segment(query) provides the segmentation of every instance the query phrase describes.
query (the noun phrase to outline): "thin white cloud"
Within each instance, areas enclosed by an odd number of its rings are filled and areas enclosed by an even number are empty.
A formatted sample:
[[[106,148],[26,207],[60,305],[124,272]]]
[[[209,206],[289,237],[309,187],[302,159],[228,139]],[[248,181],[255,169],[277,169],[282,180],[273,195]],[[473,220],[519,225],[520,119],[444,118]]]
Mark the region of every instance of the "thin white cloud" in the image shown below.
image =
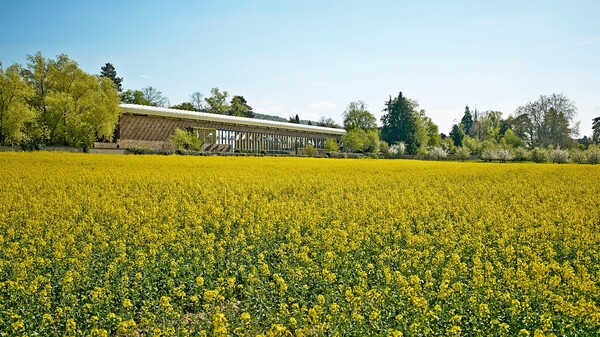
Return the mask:
[[[139,76],[141,77],[140,78],[148,79],[151,77],[148,75],[143,74]]]
[[[310,108],[322,110],[333,110],[337,109],[337,106],[333,103],[326,101],[321,101],[309,105]]]

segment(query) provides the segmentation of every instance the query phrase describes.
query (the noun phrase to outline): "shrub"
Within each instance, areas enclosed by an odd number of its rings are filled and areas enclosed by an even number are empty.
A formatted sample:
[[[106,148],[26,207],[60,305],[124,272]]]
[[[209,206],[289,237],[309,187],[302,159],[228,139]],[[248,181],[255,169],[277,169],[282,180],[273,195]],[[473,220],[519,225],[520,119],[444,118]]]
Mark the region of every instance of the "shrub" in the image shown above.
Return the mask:
[[[363,150],[366,152],[377,153],[379,150],[380,143],[378,130],[370,130],[366,132],[365,132],[363,136]]]
[[[416,152],[417,157],[421,158],[425,158],[429,156],[429,150],[424,146],[422,146],[417,149],[417,154]]]
[[[496,158],[502,163],[505,163],[506,161],[510,161],[514,159],[514,156],[511,150],[507,149],[498,149],[496,150],[495,151],[494,149]]]
[[[567,163],[569,159],[569,155],[568,151],[559,149],[558,148],[553,150],[549,151],[549,156],[550,160],[554,163]]]
[[[467,147],[471,152],[471,153],[480,157],[481,157],[485,148],[483,142],[476,138],[466,137],[463,141],[463,146]]]
[[[327,138],[324,144],[324,148],[326,152],[337,152],[339,151],[339,147],[337,142],[335,139],[331,138]]]
[[[306,155],[311,156],[313,156],[317,154],[317,150],[312,144],[308,144],[304,149],[303,153]]]
[[[525,161],[529,159],[529,155],[528,150],[523,147],[519,147],[514,150],[514,160],[519,161]]]
[[[381,153],[385,156],[389,155],[389,146],[387,142],[382,140],[380,142],[379,149]]]
[[[497,154],[495,150],[490,148],[486,149],[484,149],[481,154],[481,159],[487,162],[490,162],[497,159]]]
[[[433,148],[432,148],[430,152],[429,153],[429,157],[433,159],[435,159],[439,161],[442,158],[446,158],[447,156],[447,152],[441,147],[437,146]]]
[[[573,149],[569,155],[569,156],[573,162],[580,164],[583,164],[587,162],[587,159],[586,152],[582,151],[579,149],[575,149],[574,151]]]
[[[169,139],[169,143],[173,149],[181,151],[182,150],[192,150],[199,151],[201,146],[201,140],[193,135],[189,132],[180,129],[176,129]]]
[[[406,144],[403,142],[399,142],[389,147],[389,153],[390,155],[395,157],[399,157],[405,154],[406,150]]]
[[[547,161],[548,159],[548,154],[546,150],[538,147],[536,147],[531,151],[530,155],[530,159],[535,162],[538,163],[542,163]]]
[[[462,161],[469,158],[471,153],[471,152],[468,147],[463,146],[456,148],[456,154],[458,158]]]
[[[136,146],[127,148],[127,151],[133,154],[144,155],[170,155],[176,153],[172,150],[168,149],[156,149],[144,147],[134,147]]]
[[[590,146],[590,147],[587,151],[587,158],[589,163],[592,164],[599,164],[600,162],[600,147],[596,146]]]

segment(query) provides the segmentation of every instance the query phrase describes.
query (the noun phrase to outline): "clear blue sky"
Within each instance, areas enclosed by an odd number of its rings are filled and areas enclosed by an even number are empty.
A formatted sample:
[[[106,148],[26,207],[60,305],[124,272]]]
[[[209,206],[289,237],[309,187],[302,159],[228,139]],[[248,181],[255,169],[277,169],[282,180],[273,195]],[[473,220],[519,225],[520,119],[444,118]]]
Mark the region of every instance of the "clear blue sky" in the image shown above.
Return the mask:
[[[194,90],[208,95],[212,86],[244,96],[256,112],[288,116],[298,113],[301,118],[317,120],[321,115],[339,120],[346,105],[353,100],[364,100],[373,114],[380,118],[385,100],[401,91],[408,97],[417,100],[443,132],[447,134],[454,120],[460,120],[466,104],[479,110],[500,110],[506,118],[518,107],[544,94],[562,93],[577,103],[582,135],[591,135],[591,119],[600,115],[600,1],[534,1],[165,1],[19,1],[0,0],[0,61],[6,66],[15,62],[24,64],[26,55],[40,51],[48,58],[64,53],[78,62],[85,71],[98,74],[103,63],[111,62],[124,80],[124,88],[137,89],[147,86],[156,87],[174,104],[186,101]]]

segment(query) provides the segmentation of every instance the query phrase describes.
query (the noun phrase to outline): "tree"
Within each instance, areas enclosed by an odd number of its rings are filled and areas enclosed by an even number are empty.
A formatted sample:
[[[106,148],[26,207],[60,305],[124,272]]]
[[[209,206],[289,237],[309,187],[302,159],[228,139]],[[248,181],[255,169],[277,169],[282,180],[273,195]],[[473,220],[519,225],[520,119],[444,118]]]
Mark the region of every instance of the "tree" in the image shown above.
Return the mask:
[[[365,135],[363,137],[363,151],[373,153],[377,153],[379,150],[380,142],[379,135],[379,131],[376,129],[370,129],[372,130],[365,131]]]
[[[191,103],[194,107],[196,111],[204,111],[206,108],[204,97],[200,92],[195,92],[190,95],[191,101]]]
[[[196,109],[194,105],[192,103],[188,102],[184,102],[177,105],[172,106],[169,108],[174,109],[190,111],[196,111]]]
[[[557,148],[558,149],[554,149],[549,152],[549,159],[554,163],[567,163],[569,160],[569,153],[568,151]]]
[[[33,97],[29,101],[30,106],[38,111],[40,119],[44,120],[47,113],[47,106],[45,102],[46,95],[49,91],[48,86],[48,61],[42,55],[40,51],[34,55],[27,55],[28,65],[22,72],[25,79],[33,86],[35,93]],[[40,127],[44,127],[41,124]]]
[[[449,134],[449,137],[453,140],[454,146],[459,147],[463,145],[463,139],[465,135],[464,131],[460,125],[454,124]]]
[[[314,145],[309,143],[310,144],[307,144],[303,150],[303,154],[309,156],[315,156],[318,152]]]
[[[27,69],[23,73],[35,89],[36,93],[30,103],[39,114],[37,122],[39,129],[43,130],[51,144],[82,146],[91,146],[95,140],[107,140],[111,139],[120,111],[118,104],[119,96],[113,82],[109,78],[93,76],[82,71],[76,62],[70,59],[64,54],[58,56],[56,60],[45,60],[39,53],[34,56],[28,56],[29,62]]]
[[[498,111],[487,111],[479,115],[478,113],[478,118],[474,120],[472,128],[470,133],[466,135],[476,138],[480,140],[494,140],[498,141],[503,134],[505,130],[503,132],[501,129],[502,127],[507,128],[506,124],[502,118],[502,113]]]
[[[341,140],[344,148],[348,151],[353,152],[357,152],[361,151],[364,147],[364,141],[366,133],[363,129],[357,129],[359,128],[348,131],[345,135],[343,135]]]
[[[401,142],[399,142],[389,147],[389,154],[395,157],[399,157],[405,154],[406,150],[406,146],[405,143]]]
[[[207,104],[205,111],[209,113],[220,114],[226,114],[230,106],[227,103],[227,98],[229,97],[229,93],[226,91],[221,92],[217,87],[211,88],[211,96],[204,99]]]
[[[436,146],[432,148],[429,154],[429,157],[437,160],[438,162],[441,158],[445,158],[447,157],[447,153],[446,150],[439,146]]]
[[[593,146],[590,146],[586,152],[587,152],[587,161],[591,164],[599,164],[600,162],[600,146],[596,145],[591,145]]]
[[[501,139],[501,143],[503,143],[509,145],[514,148],[520,147],[524,147],[525,146],[525,142],[520,138],[516,135],[512,129],[507,129],[502,138]]]
[[[382,140],[380,140],[379,145],[379,151],[382,152],[384,156],[388,156],[389,154],[389,144],[386,142]]]
[[[514,130],[519,136],[525,140],[529,147],[536,147],[559,146],[564,148],[569,147],[573,144],[571,136],[576,136],[578,132],[578,126],[574,121],[577,110],[575,104],[570,100],[561,94],[553,94],[550,96],[541,96],[536,102],[530,102],[523,106],[518,107],[516,111],[513,123]]]
[[[419,126],[417,136],[421,145],[419,146],[422,147],[427,146],[431,148],[438,146],[441,142],[441,137],[438,126],[434,123],[432,119],[426,116],[424,110],[421,110],[419,114]]]
[[[140,105],[153,106],[153,104],[144,97],[144,93],[140,90],[133,90],[129,89],[124,92],[120,94],[121,98],[120,98],[122,103],[131,104],[136,104]]]
[[[164,107],[168,106],[168,100],[166,97],[162,96],[162,92],[161,92],[154,88],[150,86],[149,86],[142,89],[141,90],[143,94],[143,98],[151,104],[149,105],[160,107]]]
[[[326,152],[338,152],[339,149],[338,144],[336,140],[332,138],[327,138],[324,144],[324,148]]]
[[[593,123],[592,126],[593,132],[592,139],[596,144],[600,144],[600,117],[597,117],[593,119]]]
[[[252,118],[254,118],[254,113],[251,108],[247,103],[246,99],[242,96],[237,96],[237,95],[232,98],[230,106],[228,110],[228,114],[234,116]]]
[[[191,133],[180,129],[178,127],[168,140],[172,148],[179,151],[186,150],[192,150],[199,151],[201,147],[202,143],[200,139],[196,137]]]
[[[118,92],[122,92],[122,78],[117,77],[117,73],[115,68],[114,67],[111,63],[106,63],[102,68],[101,66],[101,71],[100,76],[109,78],[114,84]]]
[[[398,96],[394,98],[390,97],[384,110],[385,114],[381,119],[383,125],[382,130],[382,138],[390,144],[401,142],[405,142],[407,154],[416,154],[420,146],[417,136],[418,120],[419,116],[416,110],[418,103],[403,96],[401,91]]]
[[[350,103],[349,103],[346,109],[343,114],[344,128],[348,131],[358,128],[365,130],[365,131],[377,128],[376,121],[376,117],[368,111],[365,102],[361,101],[355,101]]]
[[[462,147],[457,148],[456,150],[456,154],[459,159],[464,162],[464,160],[469,158],[471,154],[471,152],[468,147],[460,146]]]
[[[0,144],[7,144],[12,145],[21,144],[27,141],[26,127],[35,120],[35,111],[29,106],[28,101],[33,98],[35,93],[33,88],[21,75],[22,70],[20,66],[15,64],[9,67],[4,71],[0,63]]]
[[[343,136],[341,140],[344,147],[347,151],[354,152],[359,152],[378,153],[380,146],[379,131],[376,129],[366,131],[360,128],[356,128],[349,131]]]
[[[472,136],[473,119],[470,111],[468,105],[465,108],[464,114],[462,118],[460,123],[462,126],[465,134],[471,136]]]
[[[296,115],[289,118],[289,123],[300,124],[300,119],[298,114],[296,114]]]
[[[339,128],[340,126],[331,118],[325,118],[323,115],[317,123],[317,126],[324,127],[335,128]]]

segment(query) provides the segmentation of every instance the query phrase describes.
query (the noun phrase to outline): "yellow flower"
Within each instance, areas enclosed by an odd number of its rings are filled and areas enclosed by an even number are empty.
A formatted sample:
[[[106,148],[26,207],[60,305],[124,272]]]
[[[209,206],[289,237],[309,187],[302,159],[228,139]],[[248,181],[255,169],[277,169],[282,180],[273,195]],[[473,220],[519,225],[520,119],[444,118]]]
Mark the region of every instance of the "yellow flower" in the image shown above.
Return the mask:
[[[69,332],[74,332],[77,328],[76,322],[72,319],[68,319],[66,323],[66,331]]]

